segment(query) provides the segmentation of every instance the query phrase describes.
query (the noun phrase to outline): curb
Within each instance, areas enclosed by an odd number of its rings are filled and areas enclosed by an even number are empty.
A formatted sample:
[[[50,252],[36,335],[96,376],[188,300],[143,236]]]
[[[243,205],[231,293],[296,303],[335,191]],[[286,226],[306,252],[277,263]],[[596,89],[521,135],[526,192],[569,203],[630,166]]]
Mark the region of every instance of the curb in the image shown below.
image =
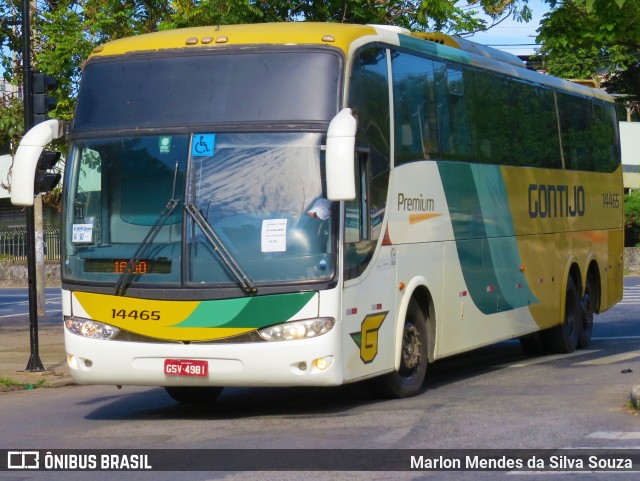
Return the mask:
[[[632,388],[630,396],[631,400],[631,402],[634,406],[635,408],[640,410],[640,385],[636,385],[636,386]]]

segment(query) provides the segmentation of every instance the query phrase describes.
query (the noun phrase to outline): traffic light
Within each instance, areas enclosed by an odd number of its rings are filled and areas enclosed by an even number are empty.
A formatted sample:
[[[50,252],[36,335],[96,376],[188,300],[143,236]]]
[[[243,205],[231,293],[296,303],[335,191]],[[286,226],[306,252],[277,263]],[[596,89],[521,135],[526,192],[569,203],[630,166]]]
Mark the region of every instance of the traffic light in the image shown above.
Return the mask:
[[[43,150],[38,160],[34,177],[34,195],[52,191],[58,184],[61,178],[61,174],[58,172],[49,172],[55,165],[58,161],[61,155],[60,152],[52,152]]]
[[[52,77],[39,72],[33,72],[32,75],[33,101],[33,124],[34,126],[48,119],[48,113],[56,107],[57,101],[55,98],[48,95],[51,92],[57,88],[57,81]]]

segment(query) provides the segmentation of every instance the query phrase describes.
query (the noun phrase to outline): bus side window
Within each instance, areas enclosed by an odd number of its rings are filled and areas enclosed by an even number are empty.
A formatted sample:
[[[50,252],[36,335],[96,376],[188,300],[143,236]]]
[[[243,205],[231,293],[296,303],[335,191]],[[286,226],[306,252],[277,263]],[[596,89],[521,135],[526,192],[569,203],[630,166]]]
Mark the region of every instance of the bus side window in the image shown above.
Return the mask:
[[[592,113],[593,117],[591,125],[591,136],[590,136],[592,155],[592,165],[590,165],[590,170],[602,172],[613,172],[619,163],[619,159],[617,153],[619,149],[617,131],[616,132],[617,122],[613,106],[601,103],[592,102]]]
[[[76,187],[76,194],[73,203],[73,222],[80,224],[92,224],[92,241],[95,243],[101,241],[102,231],[102,222],[103,194],[104,176],[108,175],[105,171],[104,165],[105,161],[104,157],[100,152],[87,148],[83,148],[79,154],[81,157],[79,164],[80,171]]]
[[[592,170],[592,163],[590,147],[591,141],[591,105],[588,99],[562,93],[557,94],[560,121],[560,125],[565,164],[565,169],[578,170]]]
[[[392,56],[392,63],[394,98],[395,134],[396,138],[395,147],[395,165],[407,162],[438,157],[439,150],[438,131],[435,92],[434,62],[432,60],[396,51]]]
[[[371,239],[370,220],[369,163],[367,154],[357,153],[355,162],[356,174],[356,199],[345,203],[345,232],[344,236],[345,246],[345,279],[350,279],[359,276],[365,269],[372,255],[374,244]]]
[[[363,49],[355,55],[351,75],[349,103],[357,114],[358,122],[358,132],[356,138],[356,145],[359,149],[356,159],[356,174],[358,181],[356,201],[346,203],[345,220],[345,279],[355,278],[364,272],[372,257],[375,245],[380,235],[382,222],[385,214],[389,179],[391,134],[390,117],[388,55],[386,49],[376,46]]]

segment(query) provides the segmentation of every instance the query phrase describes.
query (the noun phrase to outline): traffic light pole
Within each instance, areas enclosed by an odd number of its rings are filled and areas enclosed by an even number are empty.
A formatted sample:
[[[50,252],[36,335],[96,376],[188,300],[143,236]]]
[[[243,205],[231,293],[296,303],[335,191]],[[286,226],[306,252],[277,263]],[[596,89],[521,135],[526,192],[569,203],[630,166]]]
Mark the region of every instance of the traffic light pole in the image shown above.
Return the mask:
[[[28,287],[29,307],[30,337],[30,358],[24,371],[37,372],[43,372],[45,369],[39,355],[38,327],[37,303],[35,241],[35,222],[34,207],[30,206],[26,208],[27,250]],[[23,51],[23,75],[24,127],[25,133],[33,127],[33,91],[30,46],[30,0],[22,0],[22,29]]]

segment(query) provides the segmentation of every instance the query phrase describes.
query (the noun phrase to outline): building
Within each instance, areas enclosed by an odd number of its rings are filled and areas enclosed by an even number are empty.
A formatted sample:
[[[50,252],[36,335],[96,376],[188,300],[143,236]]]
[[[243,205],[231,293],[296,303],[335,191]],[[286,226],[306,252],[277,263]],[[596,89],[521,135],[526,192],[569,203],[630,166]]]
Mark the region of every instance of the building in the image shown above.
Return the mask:
[[[621,148],[623,171],[625,194],[632,190],[640,189],[640,122],[620,122],[620,132]]]

